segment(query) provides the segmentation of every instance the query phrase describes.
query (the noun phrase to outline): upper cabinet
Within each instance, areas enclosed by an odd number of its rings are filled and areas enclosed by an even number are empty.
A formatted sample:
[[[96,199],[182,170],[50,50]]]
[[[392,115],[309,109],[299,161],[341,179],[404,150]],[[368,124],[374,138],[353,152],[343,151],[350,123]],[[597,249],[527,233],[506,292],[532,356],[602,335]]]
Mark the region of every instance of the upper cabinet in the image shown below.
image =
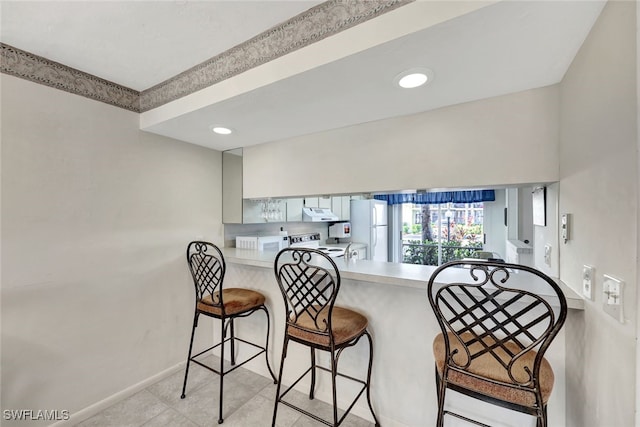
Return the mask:
[[[245,199],[243,202],[243,224],[268,223],[287,222],[287,199],[267,199],[255,200]]]
[[[243,151],[240,147],[239,149],[230,150],[222,152],[222,219],[223,223],[243,223]]]
[[[289,222],[298,222],[302,221],[302,209],[304,206],[304,198],[290,198],[286,200],[286,220]]]
[[[243,199],[243,150],[239,148],[222,152],[222,218],[224,224],[250,224],[276,222],[302,222],[302,207],[308,207],[325,208],[330,209],[342,220],[349,220],[350,208],[350,200],[361,196],[317,196],[279,199],[269,198],[257,200]]]

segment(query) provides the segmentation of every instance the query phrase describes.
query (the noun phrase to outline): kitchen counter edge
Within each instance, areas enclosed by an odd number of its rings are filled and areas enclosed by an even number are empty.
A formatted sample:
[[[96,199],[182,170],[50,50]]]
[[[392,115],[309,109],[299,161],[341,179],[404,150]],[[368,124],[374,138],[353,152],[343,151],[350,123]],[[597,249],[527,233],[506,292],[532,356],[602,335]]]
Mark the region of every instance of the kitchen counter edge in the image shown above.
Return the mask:
[[[353,260],[347,261],[341,258],[335,260],[342,278],[346,279],[419,289],[425,289],[430,276],[437,267],[421,265],[372,261],[366,260]],[[260,251],[232,248],[221,248],[227,263],[251,266],[272,269],[277,251]],[[584,310],[584,299],[566,284],[558,279],[554,278],[561,288],[567,300],[567,304],[570,309]]]

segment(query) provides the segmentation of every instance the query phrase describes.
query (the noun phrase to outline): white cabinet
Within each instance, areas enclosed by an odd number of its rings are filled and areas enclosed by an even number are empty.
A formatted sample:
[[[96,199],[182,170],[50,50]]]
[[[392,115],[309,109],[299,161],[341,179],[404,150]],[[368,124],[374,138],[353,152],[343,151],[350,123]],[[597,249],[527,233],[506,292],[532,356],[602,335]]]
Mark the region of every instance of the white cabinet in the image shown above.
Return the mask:
[[[304,198],[294,198],[286,200],[286,222],[293,222],[302,221],[302,210],[304,202]]]
[[[332,197],[332,211],[343,221],[348,221],[351,219],[350,210],[350,202],[353,200],[362,200],[364,197],[361,195],[347,195],[345,196],[336,196]]]
[[[332,205],[332,198],[329,196],[318,197],[318,206],[316,207],[331,209]]]
[[[324,197],[304,197],[304,207],[317,208],[331,208],[331,197],[328,196]]]
[[[245,199],[243,202],[243,224],[268,223],[276,223],[286,221],[286,199],[269,199],[257,200]]]
[[[319,206],[319,198],[317,197],[306,197],[302,200],[304,200],[304,207],[314,208],[318,208]]]
[[[302,222],[302,211],[303,207],[309,207],[329,209],[337,215],[340,221],[346,221],[350,220],[350,201],[363,198],[359,195],[355,196],[342,196],[306,197],[278,199],[264,199],[258,200],[244,199],[242,209],[242,219],[241,223],[248,224],[275,222]]]
[[[332,212],[338,216],[340,220],[346,221],[350,219],[350,204],[351,196],[332,196],[331,199],[331,204],[330,209],[331,207]]]
[[[260,202],[256,200],[245,199],[243,201],[242,220],[242,224],[266,223],[262,215],[262,208]]]
[[[332,212],[336,215],[342,220],[343,218],[342,197],[343,196],[334,196],[332,197],[331,198],[331,208]]]

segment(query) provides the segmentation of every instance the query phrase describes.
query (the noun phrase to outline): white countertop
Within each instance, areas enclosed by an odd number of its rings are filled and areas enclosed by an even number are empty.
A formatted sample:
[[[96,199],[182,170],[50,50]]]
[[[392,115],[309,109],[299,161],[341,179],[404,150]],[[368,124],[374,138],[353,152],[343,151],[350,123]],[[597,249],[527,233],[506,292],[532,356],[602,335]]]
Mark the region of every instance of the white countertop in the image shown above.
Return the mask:
[[[342,258],[335,259],[342,278],[347,279],[421,289],[426,289],[427,282],[437,267],[431,266],[363,260],[353,260],[347,261]],[[246,265],[272,269],[277,251],[260,251],[232,248],[221,248],[227,263]],[[570,309],[584,310],[584,299],[564,283],[556,279],[567,299],[567,304]]]

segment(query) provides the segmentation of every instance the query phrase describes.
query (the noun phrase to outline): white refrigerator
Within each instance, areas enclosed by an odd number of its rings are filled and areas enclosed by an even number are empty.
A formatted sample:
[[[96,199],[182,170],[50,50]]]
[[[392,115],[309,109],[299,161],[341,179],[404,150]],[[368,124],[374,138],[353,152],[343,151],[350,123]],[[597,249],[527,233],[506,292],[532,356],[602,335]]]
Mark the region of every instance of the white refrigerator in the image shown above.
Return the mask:
[[[371,260],[388,262],[388,221],[387,202],[373,199],[369,200],[352,200],[350,207],[351,241],[359,243],[363,243],[367,244],[367,259]]]

